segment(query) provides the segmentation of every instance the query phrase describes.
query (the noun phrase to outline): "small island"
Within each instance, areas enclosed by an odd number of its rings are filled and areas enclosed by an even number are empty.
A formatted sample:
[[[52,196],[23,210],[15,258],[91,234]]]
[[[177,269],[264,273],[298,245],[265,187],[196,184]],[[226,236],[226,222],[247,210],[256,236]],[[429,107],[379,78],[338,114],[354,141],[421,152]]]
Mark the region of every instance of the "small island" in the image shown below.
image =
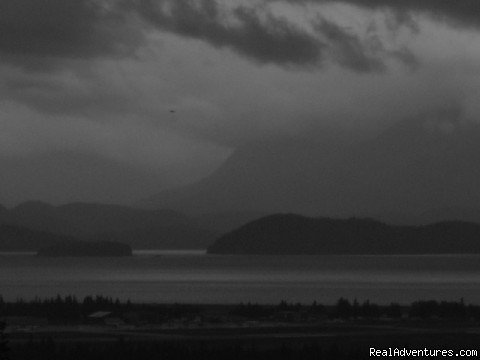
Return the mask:
[[[74,242],[62,243],[42,248],[37,252],[37,256],[48,257],[119,257],[132,256],[132,250],[130,246],[119,242],[98,242],[76,241],[72,241]]]
[[[258,219],[222,236],[208,248],[208,253],[217,254],[306,255],[400,255],[453,254],[480,254],[480,224],[457,221],[442,222],[419,226],[398,226],[386,224],[375,220],[353,218],[347,219],[313,218],[292,214],[277,214]]]

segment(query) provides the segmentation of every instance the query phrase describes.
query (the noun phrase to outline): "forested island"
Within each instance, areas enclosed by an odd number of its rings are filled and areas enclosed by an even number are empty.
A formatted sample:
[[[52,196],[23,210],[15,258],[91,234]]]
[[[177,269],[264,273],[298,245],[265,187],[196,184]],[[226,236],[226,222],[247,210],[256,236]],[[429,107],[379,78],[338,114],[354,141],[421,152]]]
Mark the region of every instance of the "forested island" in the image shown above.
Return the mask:
[[[458,221],[442,222],[428,225],[416,226],[396,226],[369,219],[352,218],[348,219],[314,218],[291,214],[277,214],[258,219],[222,236],[212,245],[207,249],[210,254],[269,254],[276,255],[324,254],[365,255],[422,254],[480,254],[480,224]]]
[[[61,257],[65,256],[82,257],[109,257],[128,256],[132,256],[132,250],[130,246],[122,243],[114,242],[105,242],[72,241],[67,243],[58,243],[58,244],[42,248],[37,253],[38,256],[49,257]]]

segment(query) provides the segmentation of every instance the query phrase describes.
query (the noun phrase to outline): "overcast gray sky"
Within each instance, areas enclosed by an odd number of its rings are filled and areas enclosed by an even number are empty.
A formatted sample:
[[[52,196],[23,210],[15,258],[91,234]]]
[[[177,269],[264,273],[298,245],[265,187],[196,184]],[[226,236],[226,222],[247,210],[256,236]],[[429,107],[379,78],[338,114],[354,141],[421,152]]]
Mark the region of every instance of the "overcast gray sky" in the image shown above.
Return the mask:
[[[31,158],[60,151],[95,156],[165,174],[165,180],[159,187],[196,180],[212,171],[239,145],[271,136],[313,137],[327,124],[362,133],[385,127],[399,119],[456,108],[464,120],[476,121],[480,114],[480,2],[476,0],[193,0],[1,0],[0,8],[0,158],[8,160]],[[11,203],[18,199],[4,195]]]

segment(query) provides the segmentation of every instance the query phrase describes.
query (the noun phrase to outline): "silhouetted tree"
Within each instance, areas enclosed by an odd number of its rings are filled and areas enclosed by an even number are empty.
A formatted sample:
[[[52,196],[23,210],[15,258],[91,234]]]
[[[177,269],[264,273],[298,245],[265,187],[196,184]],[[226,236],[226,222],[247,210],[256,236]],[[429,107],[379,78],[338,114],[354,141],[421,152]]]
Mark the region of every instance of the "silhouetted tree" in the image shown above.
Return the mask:
[[[249,301],[246,305],[242,303],[231,310],[229,314],[254,319],[258,319],[272,315],[273,311],[268,307],[257,304],[251,304]]]
[[[446,302],[444,301],[440,303],[439,308],[439,312],[438,316],[442,317],[443,318],[451,318],[462,319],[466,317],[467,315],[467,308],[464,303],[463,298],[458,302]]]
[[[336,317],[347,319],[351,317],[352,315],[352,306],[348,300],[349,299],[340,298],[337,303],[336,305],[335,312]]]
[[[373,304],[368,300],[362,304],[361,308],[361,312],[362,316],[369,318],[376,318],[380,316],[380,309],[378,305],[377,304]]]
[[[8,354],[9,350],[8,346],[8,342],[7,340],[4,332],[6,325],[4,322],[0,322],[0,360],[7,360],[8,358]]]
[[[355,298],[352,305],[352,316],[355,318],[359,317],[361,315],[361,311],[359,303],[357,299]]]
[[[324,305],[320,304],[315,301],[314,301],[311,306],[310,309],[310,313],[314,315],[322,315],[326,313],[326,309]]]
[[[402,315],[402,311],[401,306],[397,303],[392,303],[387,307],[386,311],[386,315],[391,318],[400,318]]]
[[[411,304],[409,315],[410,317],[429,318],[440,315],[439,314],[439,305],[437,301],[418,301]]]

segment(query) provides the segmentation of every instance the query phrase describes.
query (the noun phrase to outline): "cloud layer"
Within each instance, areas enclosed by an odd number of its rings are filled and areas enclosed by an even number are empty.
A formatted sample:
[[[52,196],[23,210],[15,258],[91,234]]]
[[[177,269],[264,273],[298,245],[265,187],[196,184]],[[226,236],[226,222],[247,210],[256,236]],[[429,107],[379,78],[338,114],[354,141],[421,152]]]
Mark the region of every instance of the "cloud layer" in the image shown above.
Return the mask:
[[[78,0],[71,2],[67,2],[60,0],[46,0],[41,2],[33,0],[5,0],[0,3],[0,52],[3,62],[7,61],[16,64],[20,64],[32,69],[42,69],[58,65],[57,59],[83,59],[101,56],[118,56],[128,54],[139,45],[142,37],[138,29],[133,26],[131,18],[113,3],[101,2],[90,0]]]
[[[480,118],[480,109],[477,104],[480,85],[480,43],[478,39],[479,1],[425,0],[136,0],[2,0],[0,6],[0,157],[29,156],[34,153],[62,150],[90,154],[161,171],[174,168],[178,176],[170,176],[174,183],[191,181],[212,171],[235,147],[277,136],[321,138],[324,128],[343,128],[357,135],[377,130],[404,118],[437,111],[447,106],[461,109],[462,116],[472,119]]]
[[[228,48],[259,63],[272,63],[288,67],[309,68],[322,66],[327,59],[352,70],[362,72],[377,71],[385,68],[383,63],[388,54],[380,46],[372,47],[362,38],[320,15],[317,22],[302,27],[284,16],[275,15],[267,4],[222,6],[216,0],[145,0],[127,1],[117,0],[107,1],[79,0],[71,3],[60,0],[48,0],[41,2],[33,0],[4,0],[0,5],[0,51],[4,61],[25,66],[31,69],[45,69],[63,64],[58,59],[75,60],[109,56],[114,57],[131,55],[145,42],[145,33],[152,27],[163,32],[169,32],[180,36],[204,41],[217,48]]]
[[[200,40],[218,48],[229,48],[246,57],[260,63],[272,63],[293,68],[309,68],[322,66],[328,60],[355,71],[364,72],[385,70],[385,60],[392,58],[411,64],[412,56],[404,47],[386,52],[379,37],[375,37],[376,44],[372,47],[372,36],[362,36],[327,18],[319,8],[316,21],[304,22],[302,26],[285,16],[275,14],[270,5],[283,2],[297,8],[308,2],[319,6],[345,4],[368,9],[396,11],[398,22],[412,22],[411,14],[427,14],[438,20],[457,26],[478,27],[480,23],[480,3],[475,0],[297,0],[238,1],[221,3],[213,0],[81,0],[70,2],[59,0],[47,0],[40,2],[33,0],[5,0],[0,3],[0,51],[2,61],[25,66],[31,69],[45,69],[62,65],[59,59],[75,60],[109,56],[114,57],[133,55],[145,41],[145,34],[153,28],[188,38]]]
[[[440,21],[447,21],[449,24],[459,26],[476,27],[480,26],[480,2],[473,0],[460,0],[456,1],[446,0],[318,0],[318,2],[327,2],[346,3],[362,7],[374,9],[381,9],[390,8],[398,11],[418,13],[426,13],[433,16]]]

